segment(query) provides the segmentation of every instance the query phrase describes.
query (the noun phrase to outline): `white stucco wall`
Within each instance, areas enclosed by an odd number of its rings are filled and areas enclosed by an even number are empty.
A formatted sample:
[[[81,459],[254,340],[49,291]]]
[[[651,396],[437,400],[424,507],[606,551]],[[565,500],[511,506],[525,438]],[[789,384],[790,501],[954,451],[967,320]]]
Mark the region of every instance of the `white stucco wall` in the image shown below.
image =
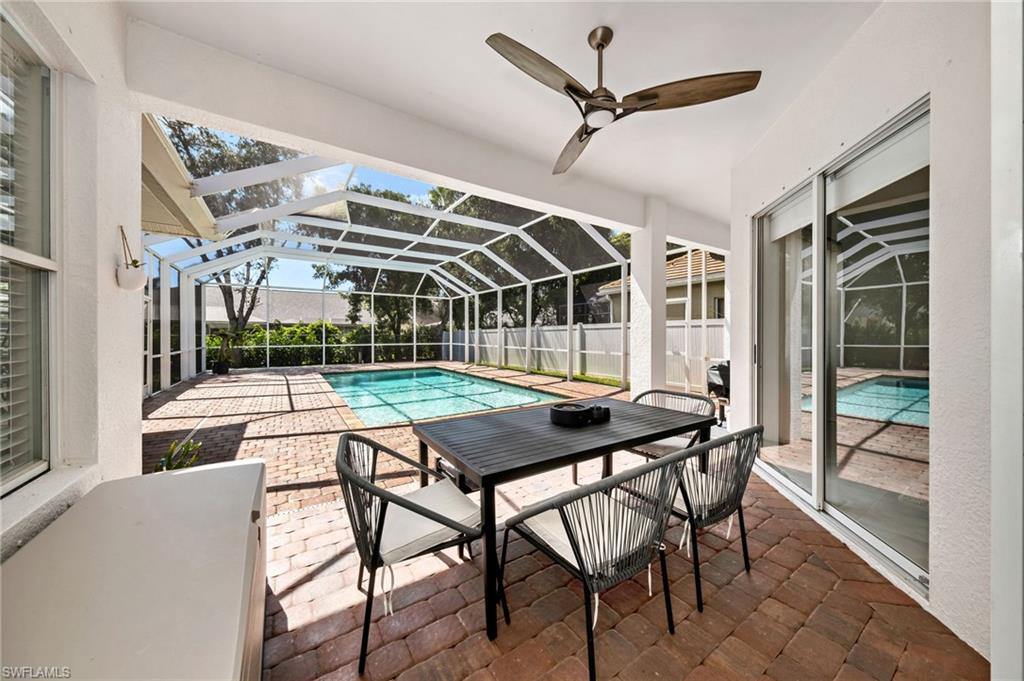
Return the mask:
[[[731,264],[728,274],[734,417],[736,428],[751,421],[752,300],[751,261],[751,216],[919,99],[931,94],[931,278],[930,323],[931,345],[930,586],[928,608],[952,630],[984,654],[989,646],[990,507],[989,406],[990,309],[979,301],[989,300],[990,247],[989,243],[990,185],[989,6],[984,4],[884,3],[734,170],[732,191]]]
[[[141,473],[141,400],[142,292],[125,293],[116,286],[115,267],[122,255],[118,225],[123,225],[129,238],[141,253],[140,117],[124,84],[124,22],[118,9],[112,5],[14,4],[7,9],[56,72],[64,72],[54,92],[59,105],[54,143],[56,149],[54,190],[58,199],[52,225],[56,235],[59,270],[56,280],[57,321],[51,351],[57,359],[50,387],[56,394],[57,439],[51,452],[51,471],[0,500],[3,527],[1,556],[6,557],[100,481]]]

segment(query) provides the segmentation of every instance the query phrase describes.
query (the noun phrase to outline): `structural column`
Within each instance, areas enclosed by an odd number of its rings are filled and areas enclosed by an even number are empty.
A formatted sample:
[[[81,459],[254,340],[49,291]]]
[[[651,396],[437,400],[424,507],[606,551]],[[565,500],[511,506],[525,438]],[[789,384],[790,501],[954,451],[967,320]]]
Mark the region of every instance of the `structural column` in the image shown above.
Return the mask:
[[[474,294],[474,364],[480,363],[480,305],[479,294]]]
[[[620,285],[620,387],[627,388],[629,379],[629,267],[628,263],[621,264]]]
[[[200,289],[200,317],[201,321],[200,326],[200,346],[197,350],[199,359],[198,360],[198,373],[205,373],[207,370],[207,353],[206,349],[208,332],[207,327],[206,311],[207,307],[207,296],[208,286],[204,283]]]
[[[630,295],[630,377],[631,391],[634,395],[649,389],[664,387],[666,366],[666,238],[668,215],[668,204],[662,199],[647,197],[645,201],[645,216],[643,229],[633,233],[631,238],[632,280]]]
[[[264,267],[267,274],[264,280],[265,304],[265,366],[269,368],[270,364],[270,322],[271,316],[269,278],[269,259],[264,257]]]
[[[684,342],[684,384],[687,391],[691,391],[691,383],[690,379],[691,369],[691,341],[693,321],[692,311],[693,297],[692,282],[693,284],[693,247],[691,245],[687,247],[687,279],[685,313]]]
[[[463,361],[466,365],[470,363],[470,353],[469,349],[470,341],[470,311],[469,313],[470,301],[468,295],[463,297],[464,303],[464,331],[463,338],[464,352]]]
[[[573,277],[571,273],[566,276],[567,295],[566,320],[566,380],[572,382],[574,373],[574,352],[573,348],[574,344],[573,323]]]
[[[524,368],[526,373],[530,373],[532,365],[531,359],[533,327],[532,306],[532,299],[533,291],[532,282],[526,283],[525,320],[524,327],[525,335]]]
[[[701,325],[702,329],[701,348],[702,361],[701,366],[701,372],[697,380],[702,381],[709,363],[708,323],[708,293],[707,270],[708,251],[703,249],[701,261],[702,262],[701,275],[701,303],[702,307],[701,314]]]
[[[181,357],[181,377],[183,381],[195,376],[195,356],[196,352],[195,341],[195,286],[193,277],[181,273],[179,281],[180,291],[179,301],[180,313],[180,340],[182,352]]]
[[[170,284],[171,272],[171,265],[161,257],[159,267],[160,277],[159,318],[160,340],[160,385],[153,386],[154,392],[171,386],[171,350],[170,339],[171,333],[170,329],[171,317],[171,288]]]
[[[503,291],[499,288],[497,291],[497,327],[498,331],[497,344],[497,367],[505,366],[505,356],[504,352],[505,342],[505,335],[503,321]]]
[[[450,297],[448,299],[449,314],[448,319],[448,355],[447,357],[448,361],[454,361],[453,349],[454,345],[454,316],[453,311],[454,299]]]
[[[321,295],[321,346],[322,366],[326,366],[326,327],[327,323],[326,318],[326,277],[322,280]]]

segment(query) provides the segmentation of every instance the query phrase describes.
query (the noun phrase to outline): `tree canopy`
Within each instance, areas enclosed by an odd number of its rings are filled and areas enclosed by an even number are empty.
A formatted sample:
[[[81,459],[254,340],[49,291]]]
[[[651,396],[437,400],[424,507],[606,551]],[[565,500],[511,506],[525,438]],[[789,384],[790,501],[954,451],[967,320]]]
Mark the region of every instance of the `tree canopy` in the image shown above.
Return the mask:
[[[230,135],[182,121],[163,119],[164,130],[192,177],[199,178],[259,166],[292,158],[298,155],[295,151],[253,139]],[[216,273],[211,277],[218,285],[223,296],[231,332],[238,334],[245,328],[252,313],[259,301],[259,290],[275,261],[271,259],[252,261],[230,272]],[[267,207],[290,200],[301,191],[301,179],[294,177],[205,196],[204,200],[214,216],[219,217],[250,209]],[[200,256],[205,263],[249,248],[252,244],[248,243],[217,249],[213,254]],[[200,240],[185,238],[186,243],[194,247],[200,244]],[[238,232],[255,231],[259,227],[248,227]]]

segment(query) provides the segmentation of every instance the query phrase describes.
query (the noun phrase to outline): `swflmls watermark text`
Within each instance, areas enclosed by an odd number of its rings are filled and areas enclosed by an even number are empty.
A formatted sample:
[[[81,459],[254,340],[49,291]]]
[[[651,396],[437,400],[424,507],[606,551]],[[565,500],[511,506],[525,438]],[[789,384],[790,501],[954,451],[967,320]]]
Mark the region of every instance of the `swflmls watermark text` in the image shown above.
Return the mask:
[[[71,669],[67,666],[5,666],[0,667],[0,678],[5,679],[71,679]]]

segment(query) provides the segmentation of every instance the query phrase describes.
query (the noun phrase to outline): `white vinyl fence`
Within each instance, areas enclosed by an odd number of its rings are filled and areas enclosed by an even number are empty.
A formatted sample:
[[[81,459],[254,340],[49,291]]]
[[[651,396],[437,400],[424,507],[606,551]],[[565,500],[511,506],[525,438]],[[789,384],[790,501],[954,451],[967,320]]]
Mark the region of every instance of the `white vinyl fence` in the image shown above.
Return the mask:
[[[706,342],[701,322],[697,320],[690,323],[688,354],[686,346],[687,326],[685,321],[668,321],[667,338],[666,378],[670,385],[685,386],[689,377],[690,387],[704,391],[706,370],[709,365],[727,358],[725,324],[723,319],[707,320]],[[467,359],[465,331],[455,330],[449,357],[449,332],[444,332],[442,340],[442,356],[446,359],[502,366],[526,367],[526,328],[509,327],[502,329],[480,329],[479,334],[479,355],[477,355],[477,339],[472,329],[469,333],[469,351]],[[618,323],[606,324],[576,324],[573,328],[574,373],[598,377],[619,378],[622,333]],[[566,372],[566,326],[533,326],[530,347],[530,370]],[[503,330],[504,338],[498,338]]]

